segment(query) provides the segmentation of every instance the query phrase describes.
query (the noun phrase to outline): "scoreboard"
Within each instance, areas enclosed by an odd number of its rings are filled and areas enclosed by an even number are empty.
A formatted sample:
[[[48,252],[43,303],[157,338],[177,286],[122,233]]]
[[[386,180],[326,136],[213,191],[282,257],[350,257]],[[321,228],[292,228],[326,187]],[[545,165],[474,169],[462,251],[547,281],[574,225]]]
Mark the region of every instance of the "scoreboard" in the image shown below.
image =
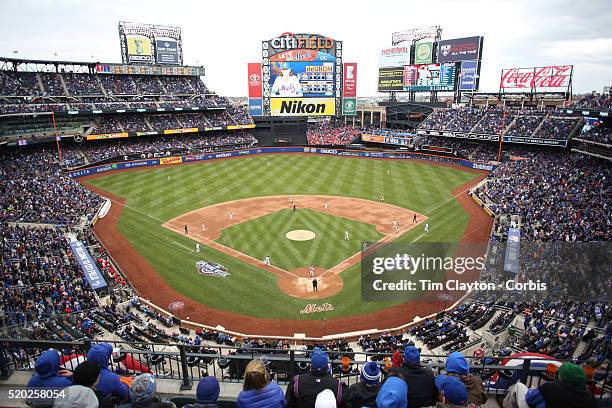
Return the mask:
[[[411,65],[404,67],[404,74],[403,87],[405,91],[452,91],[455,85],[456,71],[456,67],[455,63],[446,63],[442,64],[433,64]]]

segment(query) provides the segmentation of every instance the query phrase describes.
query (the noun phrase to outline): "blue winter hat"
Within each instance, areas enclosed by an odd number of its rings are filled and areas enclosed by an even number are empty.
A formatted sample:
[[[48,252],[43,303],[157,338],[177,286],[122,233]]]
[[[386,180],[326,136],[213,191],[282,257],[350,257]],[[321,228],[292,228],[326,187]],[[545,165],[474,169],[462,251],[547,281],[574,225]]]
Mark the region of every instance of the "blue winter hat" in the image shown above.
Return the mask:
[[[439,375],[435,380],[435,384],[439,391],[444,394],[447,401],[455,405],[463,405],[467,403],[468,395],[466,387],[461,380],[453,376]]]
[[[328,357],[326,353],[319,348],[315,347],[311,355],[311,371],[328,371]]]
[[[404,353],[404,361],[410,364],[419,364],[420,362],[420,353],[418,349],[414,346],[409,346],[405,348]]]
[[[389,377],[384,383],[380,389],[376,401],[376,406],[379,408],[407,408],[407,402],[408,386],[405,381],[398,377]]]
[[[449,354],[446,361],[446,371],[450,373],[454,373],[462,375],[465,375],[469,373],[469,365],[465,357],[459,352],[454,352]]]
[[[196,395],[196,402],[200,404],[207,404],[216,403],[220,393],[220,386],[218,381],[216,377],[212,376],[207,376],[200,379],[200,380],[197,386]]]
[[[370,361],[365,364],[362,368],[360,378],[363,383],[371,385],[377,384],[380,380],[381,374],[381,370],[377,363]]]

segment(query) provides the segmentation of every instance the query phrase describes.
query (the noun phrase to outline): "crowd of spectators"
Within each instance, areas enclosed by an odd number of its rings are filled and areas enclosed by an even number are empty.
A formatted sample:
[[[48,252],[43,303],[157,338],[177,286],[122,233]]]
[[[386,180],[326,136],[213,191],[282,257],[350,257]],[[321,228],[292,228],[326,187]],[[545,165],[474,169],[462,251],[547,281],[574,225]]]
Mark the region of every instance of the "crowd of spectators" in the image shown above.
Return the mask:
[[[591,141],[605,144],[612,145],[612,128],[601,125],[597,126],[593,126],[587,129],[580,134],[576,136],[578,138]]]
[[[101,204],[101,198],[83,187],[75,181],[62,174],[57,158],[57,152],[49,147],[28,147],[17,150],[7,150],[2,152],[2,160],[0,164],[0,221],[37,222],[59,224],[75,224],[81,221],[83,217],[89,218],[93,216]]]
[[[506,135],[511,136],[517,136],[528,137],[533,136],[533,134],[542,122],[544,118],[544,113],[531,112],[527,114],[523,113],[517,116],[514,120],[509,126]]]
[[[571,104],[571,107],[579,109],[587,109],[602,110],[607,111],[612,110],[612,97],[608,94],[596,95],[598,94],[592,94],[590,95],[586,95],[580,98],[576,101]]]
[[[145,136],[137,138],[132,138],[113,140],[85,142],[80,144],[71,144],[63,148],[63,152],[73,152],[77,149],[88,159],[89,163],[94,163],[111,157],[141,153],[158,153],[174,152],[174,154],[185,153],[200,153],[221,150],[230,150],[248,147],[257,140],[251,134],[244,132],[216,132],[212,133],[184,134],[168,136]],[[85,164],[83,159],[71,162],[73,166]]]
[[[85,279],[82,271],[73,256],[69,244],[61,231],[54,228],[31,228],[0,223],[0,241],[2,260],[0,271],[2,278],[2,306],[3,312],[0,318],[0,327],[40,320],[62,313],[78,313],[97,306],[97,302]]]
[[[537,138],[548,139],[567,139],[571,133],[578,125],[581,119],[575,118],[567,118],[551,116],[544,119],[539,127],[533,136]]]
[[[316,123],[309,123],[307,130],[307,139],[309,145],[348,145],[357,137],[361,134],[361,129],[342,123],[328,122],[318,122]]]
[[[612,190],[611,178],[612,170],[608,163],[597,159],[585,160],[580,154],[559,152],[543,152],[528,160],[517,160],[504,163],[488,176],[488,181],[479,191],[495,203],[493,210],[499,214],[511,214],[520,216],[522,220],[521,228],[525,239],[539,241],[609,241],[612,217],[608,200]]]

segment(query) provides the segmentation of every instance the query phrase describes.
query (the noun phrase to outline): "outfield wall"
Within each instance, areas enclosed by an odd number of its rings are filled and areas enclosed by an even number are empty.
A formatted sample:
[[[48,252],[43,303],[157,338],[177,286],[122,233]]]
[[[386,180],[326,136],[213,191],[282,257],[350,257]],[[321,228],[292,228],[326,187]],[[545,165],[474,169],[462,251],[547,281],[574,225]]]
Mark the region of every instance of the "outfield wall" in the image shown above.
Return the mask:
[[[188,163],[200,161],[258,155],[262,154],[287,153],[300,153],[330,155],[348,157],[396,159],[419,159],[454,164],[472,169],[491,171],[495,169],[496,165],[478,162],[474,162],[464,159],[411,152],[377,152],[308,147],[270,147],[266,148],[258,148],[236,151],[197,154],[193,155],[176,156],[106,164],[67,172],[68,177],[77,178],[102,173],[109,171],[171,164]]]

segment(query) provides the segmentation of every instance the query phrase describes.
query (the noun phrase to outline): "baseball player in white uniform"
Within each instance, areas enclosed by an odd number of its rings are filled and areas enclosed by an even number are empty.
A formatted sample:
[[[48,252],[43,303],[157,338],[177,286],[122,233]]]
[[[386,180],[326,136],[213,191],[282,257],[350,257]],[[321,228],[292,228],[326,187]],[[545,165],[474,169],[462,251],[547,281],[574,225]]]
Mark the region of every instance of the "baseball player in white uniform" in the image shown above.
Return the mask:
[[[234,216],[235,215],[231,212],[229,212],[228,217],[229,215],[229,220],[232,221],[232,220]]]
[[[327,200],[324,204],[324,207],[327,211],[328,207],[328,203]]]
[[[271,266],[270,257],[268,256],[266,256],[264,260],[264,262],[267,266]]]
[[[424,232],[429,232],[429,225],[430,224],[426,223],[424,228]]]
[[[348,241],[349,239],[350,241],[350,236],[348,231],[346,230],[345,229],[344,239]]]
[[[294,74],[289,66],[286,62],[281,65],[281,75],[276,77],[272,86],[271,92],[273,96],[290,97],[299,97],[303,96],[303,89],[298,77]]]
[[[195,246],[195,252],[198,253],[201,251],[201,248],[199,243],[196,243]]]

